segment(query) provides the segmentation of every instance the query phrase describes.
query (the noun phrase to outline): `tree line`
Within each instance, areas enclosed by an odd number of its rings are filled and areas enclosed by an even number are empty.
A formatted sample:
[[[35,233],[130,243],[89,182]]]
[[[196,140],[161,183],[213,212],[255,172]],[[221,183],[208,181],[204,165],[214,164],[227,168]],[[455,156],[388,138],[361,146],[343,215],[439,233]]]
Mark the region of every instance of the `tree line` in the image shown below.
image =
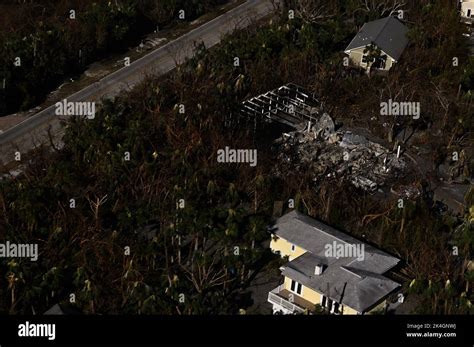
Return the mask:
[[[109,1],[91,1],[65,0],[57,1],[43,0],[32,2],[7,1],[0,5],[0,45],[2,53],[0,60],[0,116],[26,110],[39,104],[45,100],[46,96],[68,78],[81,74],[89,64],[99,60],[114,52],[120,52],[138,43],[144,34],[178,23],[180,11],[184,11],[186,21],[190,21],[224,3],[225,0],[190,1],[186,0],[146,1],[123,0]]]
[[[270,145],[274,137],[268,124],[238,118],[239,103],[244,99],[290,82],[302,85],[319,95],[333,117],[339,121],[369,124],[369,129],[376,132],[380,125],[369,120],[378,105],[380,87],[386,92],[403,89],[433,103],[447,100],[450,112],[447,120],[443,109],[433,105],[427,121],[459,136],[469,130],[469,95],[467,90],[457,88],[467,73],[435,55],[420,64],[409,58],[423,54],[422,47],[436,53],[439,49],[467,58],[462,39],[458,39],[459,25],[449,4],[441,2],[437,5],[425,4],[410,7],[415,25],[412,31],[418,35],[398,66],[386,77],[369,77],[364,74],[349,74],[342,64],[342,50],[358,30],[343,7],[333,7],[337,15],[313,22],[297,18],[291,21],[285,12],[269,24],[244,30],[226,37],[220,46],[211,50],[198,45],[195,57],[167,76],[148,80],[131,92],[113,101],[106,101],[94,120],[74,120],[68,123],[63,147],[52,154],[45,151],[37,153],[38,160],[19,177],[0,183],[0,229],[7,239],[39,242],[42,252],[37,264],[26,260],[1,260],[0,266],[3,276],[0,281],[1,312],[23,313],[40,312],[57,302],[68,302],[70,293],[76,293],[76,307],[87,313],[237,313],[250,304],[247,289],[254,273],[272,258],[262,242],[269,237],[265,227],[271,222],[274,201],[295,200],[298,209],[378,246],[402,259],[404,267],[401,273],[407,290],[418,298],[415,311],[429,313],[472,313],[472,272],[467,265],[472,256],[472,218],[467,214],[463,220],[450,215],[439,216],[424,195],[399,210],[393,200],[381,201],[343,182],[327,181],[315,187],[309,173],[285,172],[282,178],[272,176],[275,157]],[[258,149],[258,166],[219,164],[216,159],[217,150],[225,147]],[[426,132],[435,146],[447,147],[450,139],[435,137]],[[435,18],[440,11],[453,18],[442,26]],[[465,198],[468,207],[474,204],[470,195]],[[234,66],[234,57],[240,57],[240,66]],[[453,245],[459,248],[458,256],[453,255]],[[77,207],[69,208],[72,197]],[[449,121],[461,116],[464,121]],[[427,21],[417,21],[415,14]],[[421,82],[427,89],[417,88]],[[231,127],[225,120],[231,117]]]

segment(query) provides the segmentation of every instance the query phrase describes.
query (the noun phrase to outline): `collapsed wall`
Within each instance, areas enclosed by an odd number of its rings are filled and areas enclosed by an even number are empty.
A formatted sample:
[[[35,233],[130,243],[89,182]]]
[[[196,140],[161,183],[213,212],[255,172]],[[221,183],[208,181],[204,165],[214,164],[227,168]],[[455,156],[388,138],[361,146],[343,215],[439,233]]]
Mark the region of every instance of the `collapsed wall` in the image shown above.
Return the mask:
[[[284,170],[304,170],[311,173],[314,183],[330,177],[347,179],[355,186],[374,193],[379,187],[384,186],[387,181],[397,177],[402,173],[406,165],[404,159],[381,145],[369,140],[365,137],[351,131],[336,131],[334,123],[329,115],[323,114],[314,125],[302,126],[295,131],[283,134],[275,143],[279,161],[283,165],[277,168],[276,174],[282,174]]]
[[[289,126],[295,130],[284,134],[274,142],[278,163],[273,170],[277,176],[284,176],[285,171],[310,172],[315,183],[330,178],[341,178],[347,180],[357,187],[370,192],[375,192],[389,181],[400,176],[405,169],[406,163],[399,153],[394,153],[378,143],[371,140],[354,130],[338,130],[334,121],[324,110],[320,102],[309,92],[294,84],[288,84],[276,89],[254,97],[242,103],[241,115],[248,118],[276,122]]]

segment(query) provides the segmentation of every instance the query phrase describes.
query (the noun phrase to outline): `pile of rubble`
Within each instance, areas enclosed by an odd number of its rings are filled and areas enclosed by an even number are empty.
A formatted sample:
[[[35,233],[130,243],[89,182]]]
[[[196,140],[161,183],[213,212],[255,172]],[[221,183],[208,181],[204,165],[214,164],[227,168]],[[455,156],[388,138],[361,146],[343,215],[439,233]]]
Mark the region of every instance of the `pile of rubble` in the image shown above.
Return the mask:
[[[405,161],[398,155],[401,153],[394,153],[381,145],[371,141],[364,136],[348,131],[337,131],[335,123],[328,114],[324,112],[314,124],[301,124],[296,131],[284,134],[275,143],[280,163],[275,173],[280,176],[285,170],[311,172],[315,182],[332,177],[347,179],[355,186],[370,192],[375,192],[389,180],[398,177],[405,167]]]

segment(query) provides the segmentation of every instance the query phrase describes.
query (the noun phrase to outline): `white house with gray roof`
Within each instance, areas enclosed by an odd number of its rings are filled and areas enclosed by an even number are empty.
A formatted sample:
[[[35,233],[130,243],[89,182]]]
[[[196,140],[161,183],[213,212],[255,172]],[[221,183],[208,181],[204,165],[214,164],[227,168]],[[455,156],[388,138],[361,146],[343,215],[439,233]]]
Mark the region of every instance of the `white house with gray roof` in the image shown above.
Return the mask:
[[[365,314],[383,307],[387,297],[401,285],[383,275],[399,263],[399,259],[297,211],[292,211],[279,218],[270,230],[272,234],[271,249],[283,257],[287,256],[289,262],[280,269],[284,278],[283,284],[274,289],[269,293],[268,300],[273,306],[273,312],[286,314],[301,313],[307,310],[312,311],[319,305],[331,313],[340,314]]]
[[[353,64],[367,70],[374,69],[387,71],[391,69],[394,64],[398,62],[408,43],[407,33],[408,29],[400,20],[392,16],[365,23],[358,33],[344,51],[349,57]]]

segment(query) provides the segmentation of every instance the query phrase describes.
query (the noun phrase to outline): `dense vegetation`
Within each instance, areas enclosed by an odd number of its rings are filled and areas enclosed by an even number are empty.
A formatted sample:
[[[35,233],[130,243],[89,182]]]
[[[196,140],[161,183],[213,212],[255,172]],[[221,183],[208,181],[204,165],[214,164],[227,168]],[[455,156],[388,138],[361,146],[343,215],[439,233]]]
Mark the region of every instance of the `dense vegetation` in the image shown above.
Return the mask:
[[[237,102],[290,81],[305,86],[318,94],[338,121],[361,124],[385,138],[380,119],[371,123],[370,118],[377,112],[380,93],[403,93],[416,96],[428,109],[426,117],[411,125],[420,129],[443,129],[445,136],[437,136],[435,130],[425,132],[426,141],[446,156],[449,143],[472,130],[472,59],[468,58],[455,9],[449,1],[420,1],[409,10],[412,42],[399,65],[387,76],[371,76],[347,71],[342,64],[342,50],[357,31],[357,21],[377,15],[369,12],[359,18],[355,0],[349,7],[334,3],[322,17],[307,16],[289,20],[286,14],[261,28],[253,28],[227,37],[221,46],[210,52],[201,46],[195,58],[167,77],[148,81],[132,92],[112,102],[106,102],[95,120],[76,120],[67,125],[64,148],[51,154],[45,151],[37,154],[40,159],[18,178],[0,184],[1,227],[7,239],[40,244],[41,255],[37,263],[19,259],[1,261],[0,298],[0,311],[15,313],[41,312],[58,301],[68,301],[70,293],[77,294],[76,306],[83,312],[178,313],[235,313],[247,306],[245,291],[253,273],[268,260],[268,251],[262,246],[274,201],[294,198],[299,209],[381,247],[403,259],[404,267],[399,275],[417,300],[416,313],[472,313],[472,272],[466,268],[473,251],[473,207],[464,219],[437,215],[424,195],[399,210],[395,201],[381,201],[344,183],[331,181],[315,187],[309,177],[288,172],[282,181],[269,175],[274,161],[265,124],[238,123],[235,114]],[[237,148],[258,148],[258,166],[217,164],[215,151],[226,146]],[[461,63],[457,68],[449,64],[451,56],[459,56]],[[472,194],[465,199],[468,206],[474,206]],[[231,128],[224,126],[224,118],[233,120]],[[235,56],[240,57],[240,67],[233,66]],[[452,245],[458,245],[459,255],[453,255]],[[76,208],[69,208],[71,198],[76,200]],[[124,253],[125,246],[130,246],[130,256]],[[180,104],[185,105],[185,113],[180,113]],[[126,151],[130,153],[130,161],[125,160]]]
[[[234,140],[222,134],[221,128],[209,112],[208,105],[203,102],[201,113],[187,98],[189,109],[185,116],[173,110],[176,85],[171,81],[165,84],[154,84],[144,102],[133,102],[133,97],[106,104],[95,122],[78,122],[69,125],[65,148],[56,154],[55,158],[31,168],[26,180],[4,184],[2,199],[8,217],[2,223],[8,239],[38,240],[42,253],[38,264],[16,260],[2,263],[2,293],[3,298],[9,298],[8,302],[2,302],[2,309],[13,313],[45,310],[53,302],[69,298],[70,293],[76,293],[78,306],[83,312],[178,313],[236,313],[241,306],[238,296],[257,263],[265,254],[260,242],[267,237],[261,206],[270,196],[264,193],[267,180],[249,167],[241,167],[238,171],[231,167],[216,165],[215,150],[235,141],[245,147],[245,138]],[[76,199],[76,209],[69,208],[70,198]],[[124,161],[125,152],[131,153],[130,161]],[[131,251],[131,256],[125,255],[127,245]],[[184,294],[184,303],[180,303],[180,294]]]
[[[186,22],[192,20],[208,11],[213,7],[226,1],[222,0],[191,1],[187,0],[151,1],[120,0],[112,1],[43,0],[31,2],[10,1],[0,4],[0,49],[2,53],[0,59],[0,116],[21,110],[26,110],[38,104],[67,77],[75,76],[83,71],[87,65],[113,52],[121,51],[138,42],[144,34],[178,21],[178,12],[184,9]],[[15,65],[17,57],[21,59],[19,67]]]

